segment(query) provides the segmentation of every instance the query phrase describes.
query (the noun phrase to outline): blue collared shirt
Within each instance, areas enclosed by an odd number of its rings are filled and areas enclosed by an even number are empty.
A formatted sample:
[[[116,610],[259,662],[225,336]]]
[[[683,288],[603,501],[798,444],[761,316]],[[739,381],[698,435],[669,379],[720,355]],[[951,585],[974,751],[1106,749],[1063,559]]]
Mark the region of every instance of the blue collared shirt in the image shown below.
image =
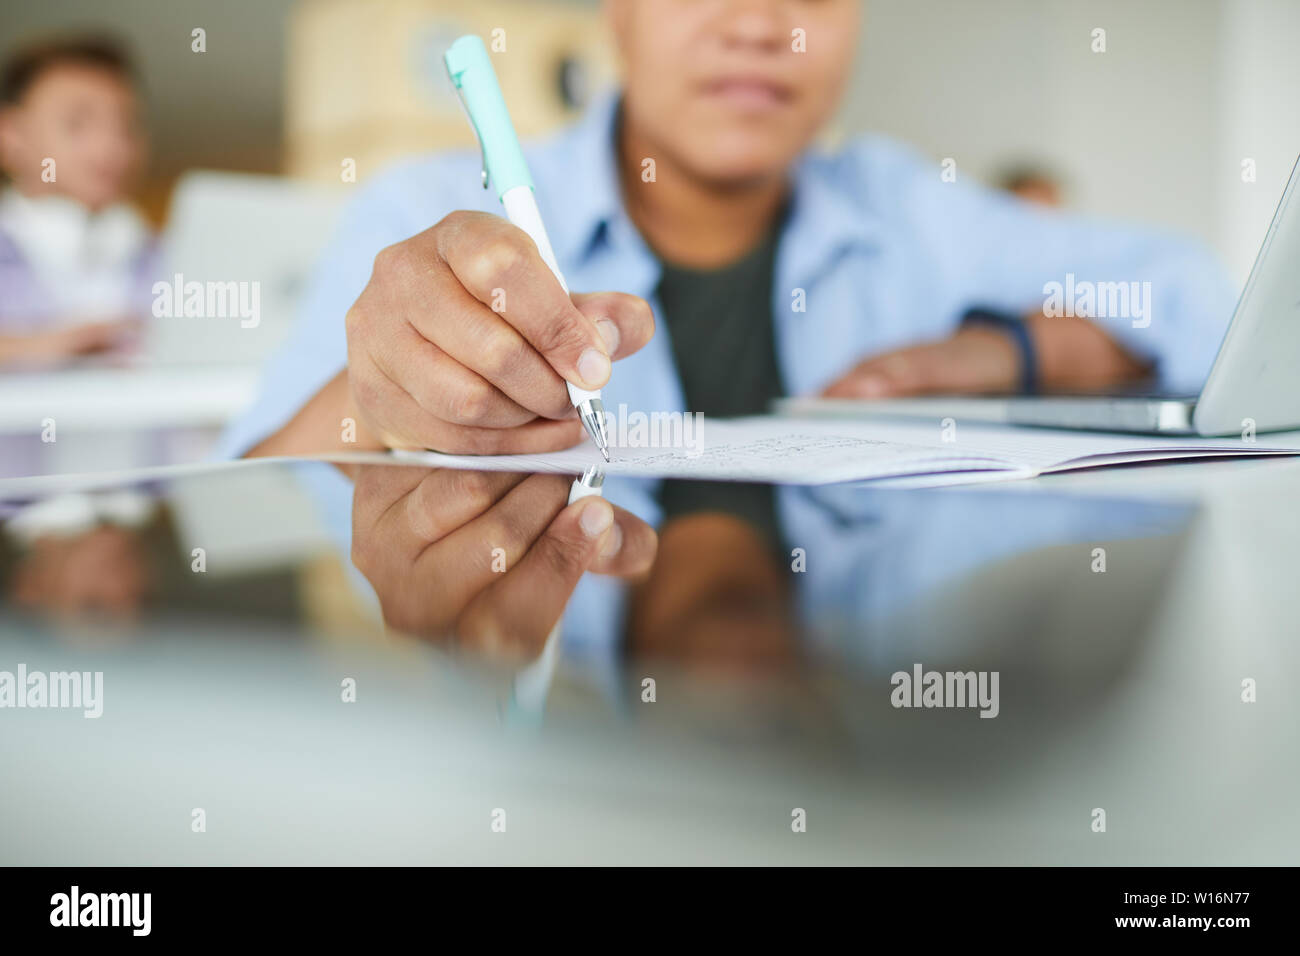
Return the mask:
[[[1195,394],[1206,376],[1231,314],[1235,293],[1218,263],[1200,244],[1175,236],[1044,210],[963,180],[945,181],[940,165],[882,137],[865,136],[832,154],[809,151],[791,170],[791,207],[780,238],[771,303],[777,356],[784,384],[793,395],[816,393],[870,354],[949,336],[971,307],[1021,314],[1042,309],[1052,282],[1075,289],[1101,283],[1150,284],[1144,314],[1094,317],[1133,354],[1152,362],[1163,388]],[[479,152],[458,150],[404,163],[369,180],[350,204],[309,285],[294,330],[266,370],[259,400],[226,434],[223,453],[236,456],[280,427],[346,363],[344,315],[369,280],[375,253],[430,227],[454,209],[502,212],[493,192],[481,188]],[[578,124],[526,150],[541,210],[561,269],[574,291],[619,290],[653,300],[660,266],[625,211],[614,157],[615,98],[599,102]],[[618,363],[602,395],[608,408],[687,412],[663,323],[642,351]],[[612,581],[587,576],[566,613],[566,641],[606,641],[617,629],[618,588]],[[786,540],[796,544],[817,519],[795,495],[781,494],[777,503]],[[642,482],[619,502],[620,482],[609,482],[608,496],[653,522],[659,515]]]

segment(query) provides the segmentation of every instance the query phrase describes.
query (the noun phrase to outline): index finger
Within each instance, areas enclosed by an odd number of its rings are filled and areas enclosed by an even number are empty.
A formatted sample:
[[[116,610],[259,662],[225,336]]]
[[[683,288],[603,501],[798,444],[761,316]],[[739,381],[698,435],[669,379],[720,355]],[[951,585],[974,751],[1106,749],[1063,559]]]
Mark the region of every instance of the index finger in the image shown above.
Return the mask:
[[[563,379],[585,389],[596,390],[608,382],[611,361],[604,341],[594,322],[579,311],[528,235],[511,223],[490,214],[463,212],[451,216],[439,233],[438,252],[463,287],[474,297],[497,312],[533,346]]]

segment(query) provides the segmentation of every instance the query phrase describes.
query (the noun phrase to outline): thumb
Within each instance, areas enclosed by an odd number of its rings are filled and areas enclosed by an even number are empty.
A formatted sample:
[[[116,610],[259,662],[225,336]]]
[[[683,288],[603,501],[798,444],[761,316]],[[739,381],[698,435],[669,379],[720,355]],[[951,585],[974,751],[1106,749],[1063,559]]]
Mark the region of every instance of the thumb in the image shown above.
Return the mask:
[[[578,580],[607,549],[614,522],[613,507],[601,497],[586,497],[568,506],[559,513],[514,568],[477,595],[463,611],[459,621],[458,637],[482,651],[523,660],[533,660],[541,653],[550,630],[559,619]]]
[[[600,332],[612,359],[622,359],[636,352],[649,342],[655,332],[655,320],[649,304],[638,296],[615,292],[575,293],[570,297],[578,311],[594,322]]]

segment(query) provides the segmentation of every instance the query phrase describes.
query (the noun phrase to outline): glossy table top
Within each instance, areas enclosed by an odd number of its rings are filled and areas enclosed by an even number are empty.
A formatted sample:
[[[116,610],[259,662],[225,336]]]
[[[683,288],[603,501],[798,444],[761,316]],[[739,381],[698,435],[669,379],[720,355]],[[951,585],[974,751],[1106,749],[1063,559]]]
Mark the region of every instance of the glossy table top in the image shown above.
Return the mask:
[[[569,495],[569,478],[435,470],[400,464],[353,466],[272,461],[131,476],[0,486],[5,541],[0,553],[0,672],[102,672],[102,716],[36,707],[0,710],[0,756],[16,781],[0,798],[0,842],[12,862],[449,862],[453,861],[1106,863],[1286,862],[1300,844],[1293,735],[1300,709],[1284,680],[1297,664],[1292,600],[1277,591],[1298,565],[1295,463],[1242,462],[1119,471],[1100,481],[1059,479],[976,489],[880,490],[865,485],[774,489],[783,540],[767,544],[725,514],[691,514],[658,528],[659,483],[619,479],[604,488],[618,512],[622,547],[570,595],[563,551],[536,547]],[[204,808],[209,833],[192,834],[191,811]]]

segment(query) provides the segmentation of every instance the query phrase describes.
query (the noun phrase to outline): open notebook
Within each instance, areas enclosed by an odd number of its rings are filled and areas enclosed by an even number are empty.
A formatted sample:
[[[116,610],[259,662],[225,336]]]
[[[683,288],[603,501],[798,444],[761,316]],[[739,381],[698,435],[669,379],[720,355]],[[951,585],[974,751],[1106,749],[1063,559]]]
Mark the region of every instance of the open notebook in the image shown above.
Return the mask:
[[[817,484],[874,479],[931,479],[937,484],[1022,478],[1051,472],[1138,462],[1232,456],[1300,454],[1300,432],[1263,436],[1254,442],[1237,439],[1165,438],[956,423],[946,430],[938,423],[889,421],[851,422],[765,416],[730,420],[704,420],[687,447],[619,447],[611,449],[612,461],[603,467],[607,475]],[[426,465],[481,469],[578,473],[603,461],[594,447],[586,443],[572,449],[545,455],[453,456],[432,452],[394,452],[401,459]]]

